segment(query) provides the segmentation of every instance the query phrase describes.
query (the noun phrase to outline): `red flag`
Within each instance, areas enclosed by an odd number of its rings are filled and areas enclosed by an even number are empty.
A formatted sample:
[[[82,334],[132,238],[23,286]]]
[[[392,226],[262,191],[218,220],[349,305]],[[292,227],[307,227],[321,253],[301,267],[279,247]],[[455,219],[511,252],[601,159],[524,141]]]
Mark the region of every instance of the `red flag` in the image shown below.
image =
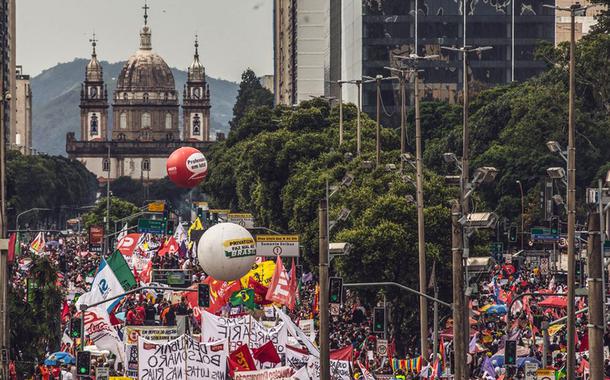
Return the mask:
[[[142,234],[135,233],[131,233],[133,234],[128,234],[119,240],[117,244],[117,248],[123,255],[127,256],[131,256],[136,248]]]
[[[207,311],[214,314],[218,312],[228,301],[231,295],[236,291],[241,290],[241,285],[239,281],[232,281],[228,282],[216,280],[212,277],[208,276],[204,281],[205,284],[209,285],[210,295],[210,306]]]
[[[288,306],[289,310],[293,311],[296,304],[296,297],[298,293],[296,275],[296,271],[294,258],[292,258],[290,284],[291,303]]]
[[[173,254],[177,253],[180,249],[180,245],[177,242],[173,236],[170,236],[159,250],[158,253],[161,257],[168,253]]]
[[[259,348],[252,349],[254,358],[260,362],[263,363],[267,362],[275,364],[280,363],[281,360],[279,356],[275,347],[270,340]]]
[[[256,366],[253,359],[249,349],[247,345],[243,344],[234,351],[230,353],[229,357],[230,361],[235,363],[234,370],[239,371],[251,371],[256,370]]]
[[[589,349],[589,337],[588,332],[585,332],[585,334],[583,334],[583,338],[580,341],[579,352],[588,351]],[[578,343],[578,335],[576,335],[577,339],[576,340]]]
[[[64,301],[63,304],[63,306],[61,314],[61,321],[64,322],[68,320],[70,315],[70,312],[69,307],[66,301]]]
[[[288,276],[284,267],[280,256],[278,256],[276,262],[276,266],[275,271],[270,284],[266,297],[267,300],[279,303],[283,305],[291,305],[293,296],[295,295],[291,293],[291,289],[289,281]]]
[[[331,360],[346,361],[352,361],[353,352],[353,348],[351,345],[344,347],[344,348],[332,351],[329,353],[330,357]]]
[[[273,302],[271,302],[266,300],[265,298],[269,288],[261,284],[252,277],[249,277],[248,282],[248,288],[253,289],[255,294],[254,293],[255,299],[255,303],[261,305],[267,305]]]
[[[151,282],[152,268],[152,260],[149,260],[147,266],[140,272],[139,277],[139,281],[145,284],[149,284]],[[135,267],[134,270],[135,272]]]
[[[15,249],[17,241],[17,235],[16,233],[12,233],[9,239],[8,254],[7,258],[9,263],[13,262],[15,258]]]

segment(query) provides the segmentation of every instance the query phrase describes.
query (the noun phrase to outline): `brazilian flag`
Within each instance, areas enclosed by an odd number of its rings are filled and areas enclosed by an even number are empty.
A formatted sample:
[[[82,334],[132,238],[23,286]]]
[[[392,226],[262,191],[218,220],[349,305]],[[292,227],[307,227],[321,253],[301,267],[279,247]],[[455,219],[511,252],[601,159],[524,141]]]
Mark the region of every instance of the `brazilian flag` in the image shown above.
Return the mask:
[[[249,309],[256,309],[255,298],[255,294],[253,289],[244,289],[234,292],[231,297],[229,301],[233,307],[241,305]]]

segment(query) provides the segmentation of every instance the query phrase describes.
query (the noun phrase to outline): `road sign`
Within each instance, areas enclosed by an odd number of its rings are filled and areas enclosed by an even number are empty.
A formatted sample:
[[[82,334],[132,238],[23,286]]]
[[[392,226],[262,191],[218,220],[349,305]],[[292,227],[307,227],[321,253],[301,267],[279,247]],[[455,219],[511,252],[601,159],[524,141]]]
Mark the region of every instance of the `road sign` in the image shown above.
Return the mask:
[[[531,234],[532,240],[537,241],[558,241],[560,237],[558,231],[550,228],[542,227],[535,227],[531,229]]]
[[[340,314],[340,304],[330,304],[329,306],[330,311],[330,315],[335,316],[341,315]]]
[[[384,339],[378,339],[377,341],[376,352],[377,350],[377,355],[382,357],[386,357],[388,353],[388,341]]]
[[[554,380],[555,378],[555,371],[553,370],[544,369],[540,369],[536,371],[536,380]]]
[[[96,367],[95,372],[95,376],[96,380],[108,380],[109,378],[109,368],[107,367]]]
[[[272,256],[295,257],[299,257],[299,235],[257,235],[256,240],[257,256]]]
[[[157,212],[161,213],[164,212],[165,208],[165,203],[162,201],[154,201],[156,202],[149,203],[147,208],[149,212]]]
[[[539,367],[537,363],[532,363],[528,362],[527,364],[526,362],[524,367],[525,373],[525,380],[536,380],[537,372],[537,371]]]
[[[253,228],[254,226],[254,218],[252,214],[248,213],[229,213],[227,216],[227,221],[233,223],[237,224],[247,229]]]
[[[138,219],[138,233],[164,234],[165,232],[166,224],[163,220],[143,219]]]
[[[542,275],[548,275],[549,273],[549,258],[547,257],[541,257],[540,260],[540,270]]]
[[[99,225],[94,225],[89,227],[89,251],[91,252],[102,253],[102,248],[104,233],[104,227]]]

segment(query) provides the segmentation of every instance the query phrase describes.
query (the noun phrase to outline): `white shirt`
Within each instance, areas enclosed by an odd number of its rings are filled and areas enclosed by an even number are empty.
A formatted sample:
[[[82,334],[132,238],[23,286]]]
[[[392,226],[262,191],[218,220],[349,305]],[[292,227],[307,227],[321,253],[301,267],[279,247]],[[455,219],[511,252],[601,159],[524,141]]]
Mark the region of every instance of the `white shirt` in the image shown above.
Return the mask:
[[[61,376],[62,380],[73,380],[73,377],[71,372],[64,370],[61,371]]]

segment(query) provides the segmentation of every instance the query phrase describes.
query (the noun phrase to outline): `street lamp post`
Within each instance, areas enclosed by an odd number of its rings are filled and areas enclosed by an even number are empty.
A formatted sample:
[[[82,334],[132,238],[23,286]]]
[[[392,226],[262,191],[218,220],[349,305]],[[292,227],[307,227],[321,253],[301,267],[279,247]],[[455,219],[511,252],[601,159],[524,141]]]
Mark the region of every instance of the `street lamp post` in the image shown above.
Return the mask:
[[[356,135],[357,145],[356,152],[357,156],[360,156],[361,150],[361,90],[362,80],[358,79],[359,80],[342,80],[338,81],[341,89],[343,84],[355,84],[357,88],[357,122]],[[343,131],[342,126],[343,128],[342,106],[340,109],[340,145],[342,141]],[[342,94],[341,97],[342,100]]]
[[[380,164],[381,146],[381,127],[380,123],[381,101],[382,101],[381,94],[381,82],[385,80],[390,80],[399,79],[396,77],[384,77],[381,75],[376,75],[375,79],[367,76],[363,76],[363,83],[369,83],[376,82],[376,165],[378,168]]]
[[[37,208],[32,208],[25,211],[17,215],[15,225],[17,230],[20,230],[19,219],[22,216],[33,211],[49,211],[52,209],[48,208],[41,208],[35,207]]]
[[[575,259],[575,245],[576,199],[575,194],[576,190],[575,173],[575,75],[575,51],[576,47],[575,36],[575,18],[577,14],[581,14],[587,9],[577,2],[568,8],[549,5],[543,5],[543,6],[570,12],[570,51],[569,68],[568,141],[568,170],[567,174],[568,182],[568,197],[567,201],[568,215],[568,264],[567,285],[568,289],[567,316],[567,375],[568,379],[574,378],[575,370]]]
[[[520,180],[515,181],[519,185],[521,200],[521,235],[522,233],[521,240],[521,249],[523,252],[524,248],[525,231],[524,229],[524,196],[522,184]]]
[[[466,35],[464,34],[464,46],[460,48],[442,46],[441,49],[458,52],[463,55],[463,144],[463,150],[461,162],[462,170],[460,191],[461,197],[461,208],[460,212],[464,215],[468,215],[469,211],[469,203],[468,198],[464,195],[468,192],[466,187],[469,182],[469,129],[468,122],[469,92],[468,69],[468,53],[480,52],[492,49],[492,46],[472,47],[466,45]],[[458,329],[463,328],[465,332],[469,331],[469,315],[466,315],[468,309],[464,306],[468,304],[467,300],[468,296],[466,294],[463,304],[464,308],[462,311],[465,315],[463,319],[463,326],[456,326]],[[467,238],[463,236],[462,238],[463,242],[461,246],[463,258],[467,259],[469,256],[469,242]],[[464,341],[463,344],[467,347],[468,333],[463,336]],[[464,12],[464,32],[466,29],[466,12]],[[458,271],[454,267],[454,275],[458,275],[464,271]],[[465,380],[467,369],[464,367],[463,375]],[[459,264],[463,266],[463,261]],[[456,310],[454,314],[460,311]]]
[[[421,119],[419,103],[419,91],[418,87],[419,79],[417,64],[420,60],[428,60],[437,58],[439,56],[419,56],[415,53],[407,57],[397,57],[400,59],[407,60],[411,66],[407,71],[413,74],[414,85],[416,152],[416,187],[417,209],[418,233],[418,251],[419,273],[419,291],[425,294],[427,287],[427,275],[425,249],[425,232],[424,209],[423,182],[422,145],[421,126]],[[428,311],[426,298],[420,297],[420,336],[421,352],[424,359],[428,360]],[[404,80],[407,72],[403,69],[398,77],[401,79],[401,100],[404,106],[405,101],[404,92]],[[404,117],[405,107],[401,109],[404,123]],[[402,145],[404,140],[400,140]]]

